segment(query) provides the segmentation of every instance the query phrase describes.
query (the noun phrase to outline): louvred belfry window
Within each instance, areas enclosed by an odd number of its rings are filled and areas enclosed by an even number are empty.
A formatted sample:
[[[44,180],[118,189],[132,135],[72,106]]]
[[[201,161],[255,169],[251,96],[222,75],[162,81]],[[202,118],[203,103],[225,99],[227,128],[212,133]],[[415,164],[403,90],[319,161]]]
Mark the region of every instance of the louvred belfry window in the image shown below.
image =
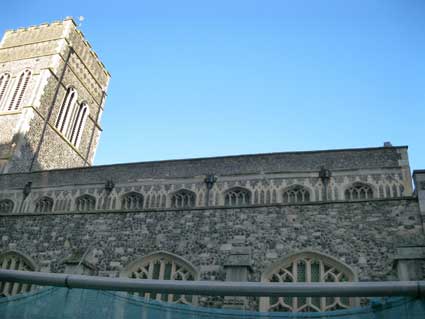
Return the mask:
[[[0,111],[2,108],[2,103],[6,98],[6,93],[8,86],[10,82],[11,75],[8,73],[4,73],[0,75]]]
[[[31,71],[29,70],[25,70],[18,76],[16,85],[9,103],[7,110],[10,111],[18,110],[20,108],[23,98],[28,86],[29,81],[31,77]]]

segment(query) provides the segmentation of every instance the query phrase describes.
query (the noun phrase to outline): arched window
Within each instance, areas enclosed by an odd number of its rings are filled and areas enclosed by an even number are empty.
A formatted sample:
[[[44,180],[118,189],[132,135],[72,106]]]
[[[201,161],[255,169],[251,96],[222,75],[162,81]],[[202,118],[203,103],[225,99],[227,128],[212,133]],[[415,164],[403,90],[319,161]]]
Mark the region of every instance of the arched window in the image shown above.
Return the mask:
[[[310,192],[304,187],[299,185],[295,185],[290,187],[283,192],[283,203],[298,203],[309,202],[310,200]]]
[[[19,252],[10,251],[0,255],[0,268],[12,270],[31,271],[35,271],[35,264],[28,258],[18,253]],[[16,283],[10,282],[0,282],[0,295],[8,296],[12,296],[21,293],[27,292],[31,290],[31,285],[27,284]]]
[[[3,199],[5,200],[0,200],[0,213],[12,213],[13,211],[14,206],[14,202],[12,200],[8,199]]]
[[[224,201],[226,206],[232,206],[249,205],[251,202],[251,192],[248,190],[240,187],[236,187],[226,191],[224,197]]]
[[[171,207],[174,208],[183,208],[194,207],[196,202],[196,194],[188,190],[183,189],[174,193],[171,198]]]
[[[53,204],[53,199],[49,197],[45,196],[37,200],[37,201],[35,204],[35,213],[43,213],[52,212]]]
[[[125,194],[122,196],[121,207],[122,209],[129,210],[136,210],[143,209],[144,199],[142,194],[134,192],[130,192],[130,193]]]
[[[2,101],[4,100],[6,95],[6,91],[8,87],[10,81],[11,75],[8,73],[4,73],[0,75],[0,111],[1,109]]]
[[[345,199],[351,201],[367,199],[372,199],[373,197],[373,191],[371,187],[369,185],[361,183],[354,183],[353,185],[345,190]]]
[[[289,283],[304,282],[340,282],[355,281],[355,276],[353,272],[350,268],[332,257],[313,252],[303,252],[288,257],[275,264],[262,275],[262,281],[269,282]],[[302,312],[329,311],[331,310],[344,309],[354,306],[354,300],[346,297],[283,297],[264,297],[260,299],[260,311]]]
[[[69,133],[69,139],[72,144],[77,147],[78,147],[79,144],[81,139],[82,131],[85,125],[89,112],[88,106],[87,103],[83,102],[79,107],[74,122],[72,126],[72,128]]]
[[[176,280],[189,281],[198,279],[198,275],[196,270],[191,264],[180,257],[166,252],[158,252],[135,261],[128,266],[124,275],[130,278],[139,279],[168,280]],[[188,295],[151,293],[140,292],[139,295],[149,298],[175,303],[190,304],[196,303],[196,300],[195,296]]]
[[[8,108],[9,112],[11,110],[18,110],[20,106],[31,76],[31,71],[27,69],[22,72],[17,79],[17,83],[12,95]]]
[[[66,93],[60,110],[58,116],[55,126],[61,133],[65,135],[68,129],[69,124],[74,114],[74,110],[78,95],[76,90],[72,87],[69,87]]]
[[[91,211],[95,210],[96,204],[96,198],[93,196],[86,194],[81,196],[76,199],[76,207],[77,211]]]

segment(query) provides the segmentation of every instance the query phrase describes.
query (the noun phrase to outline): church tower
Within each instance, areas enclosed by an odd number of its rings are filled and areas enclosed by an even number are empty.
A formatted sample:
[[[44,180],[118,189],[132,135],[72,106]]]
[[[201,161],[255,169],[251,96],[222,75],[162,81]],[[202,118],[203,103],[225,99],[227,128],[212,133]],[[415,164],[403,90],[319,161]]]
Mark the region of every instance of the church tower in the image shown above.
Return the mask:
[[[68,18],[62,21],[9,31],[5,33],[0,45],[0,173],[30,172],[40,170],[87,166],[92,164],[101,131],[100,120],[103,110],[110,75],[72,19]]]

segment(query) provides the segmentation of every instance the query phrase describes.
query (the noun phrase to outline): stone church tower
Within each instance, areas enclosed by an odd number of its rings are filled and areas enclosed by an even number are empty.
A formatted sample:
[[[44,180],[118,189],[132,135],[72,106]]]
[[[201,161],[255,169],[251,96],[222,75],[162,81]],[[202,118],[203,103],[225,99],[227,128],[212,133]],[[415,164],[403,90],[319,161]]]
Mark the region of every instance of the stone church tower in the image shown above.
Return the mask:
[[[27,172],[50,169],[88,166],[92,164],[101,131],[100,121],[110,77],[104,66],[70,17],[62,21],[6,32],[0,44],[0,173]]]

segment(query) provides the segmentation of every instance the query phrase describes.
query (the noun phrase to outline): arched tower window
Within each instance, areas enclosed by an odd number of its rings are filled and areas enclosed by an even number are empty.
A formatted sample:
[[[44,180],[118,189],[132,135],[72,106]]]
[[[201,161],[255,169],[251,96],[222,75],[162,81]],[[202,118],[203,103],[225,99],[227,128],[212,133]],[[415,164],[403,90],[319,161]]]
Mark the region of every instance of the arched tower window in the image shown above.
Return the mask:
[[[22,100],[28,85],[31,75],[31,71],[27,69],[22,72],[17,79],[17,83],[12,95],[8,108],[9,111],[13,110],[17,110],[20,108]]]
[[[198,279],[198,274],[194,267],[188,262],[178,256],[164,252],[158,252],[135,261],[128,266],[125,275],[130,278],[139,279],[168,280],[176,280],[189,281]],[[187,295],[172,294],[148,293],[140,292],[139,295],[149,298],[175,303],[188,304],[193,304],[197,302],[195,296]]]
[[[77,211],[91,211],[95,210],[96,204],[96,198],[93,196],[86,194],[85,195],[79,196],[76,200],[76,207]]]
[[[288,257],[275,264],[262,275],[262,282],[268,282],[291,283],[302,282],[346,282],[355,280],[355,276],[353,272],[350,268],[332,257],[313,252],[303,252]],[[264,297],[260,299],[260,311],[267,311],[296,312],[309,312],[326,311],[349,308],[354,305],[354,300],[346,297],[283,297]]]
[[[8,87],[10,81],[11,75],[8,73],[4,73],[0,75],[0,109],[1,111],[1,106],[4,99],[5,99],[6,91]]]
[[[73,116],[74,110],[78,95],[76,89],[70,86],[67,90],[66,94],[59,112],[57,120],[55,125],[58,130],[65,135],[68,129],[69,124],[72,119],[70,118]]]
[[[53,199],[49,197],[45,196],[37,200],[35,204],[35,213],[45,213],[52,212],[53,204]]]
[[[14,202],[12,200],[8,199],[3,199],[5,200],[0,200],[0,213],[12,213],[13,211],[14,206]]]
[[[363,183],[354,183],[354,184],[345,190],[345,199],[351,201],[367,199],[372,199],[373,197],[373,192],[372,188],[368,185]]]
[[[19,252],[10,251],[0,255],[0,268],[5,269],[11,270],[30,271],[34,271],[36,267],[34,263],[28,258],[18,253]],[[10,282],[0,282],[0,295],[8,296],[12,296],[21,293],[27,292],[31,290],[31,285],[27,284],[16,283]]]
[[[174,208],[183,208],[194,207],[196,202],[196,194],[191,191],[183,189],[174,193],[171,198],[171,207]]]
[[[283,203],[298,203],[309,202],[310,200],[310,192],[304,187],[299,185],[295,185],[286,189],[283,193]]]
[[[225,206],[232,206],[249,205],[251,202],[251,192],[248,190],[244,188],[239,187],[235,187],[230,189],[225,192],[224,197]]]
[[[69,139],[72,144],[77,147],[78,147],[79,144],[81,139],[82,132],[86,122],[89,112],[88,106],[87,103],[83,102],[79,107],[71,130],[69,135]]]
[[[127,210],[136,210],[143,209],[144,199],[142,194],[135,192],[129,192],[131,193],[127,193],[122,196],[121,204],[121,208]]]

